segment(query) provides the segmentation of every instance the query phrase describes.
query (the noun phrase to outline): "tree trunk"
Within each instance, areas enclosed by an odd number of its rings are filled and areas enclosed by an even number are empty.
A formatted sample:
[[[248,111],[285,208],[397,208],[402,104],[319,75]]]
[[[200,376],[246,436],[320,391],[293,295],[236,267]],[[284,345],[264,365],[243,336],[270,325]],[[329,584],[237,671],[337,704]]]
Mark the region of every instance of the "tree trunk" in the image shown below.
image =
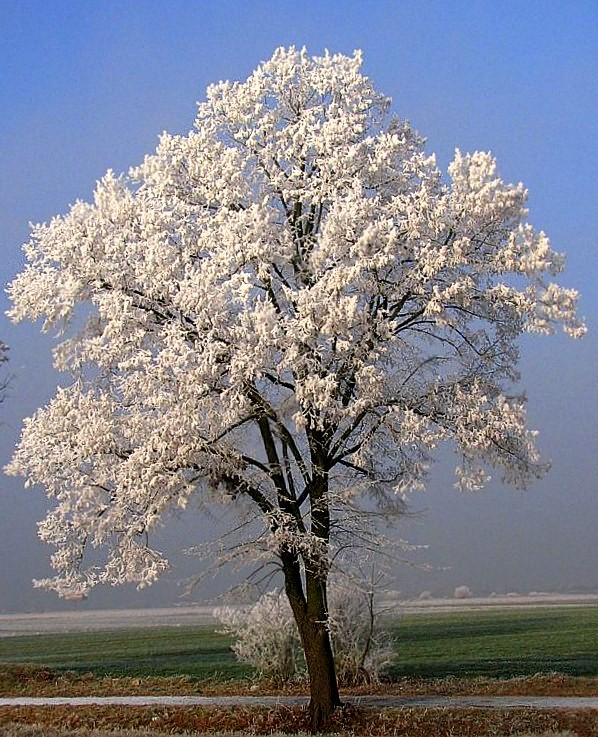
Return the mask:
[[[310,689],[310,701],[309,705],[310,721],[310,727],[313,732],[319,732],[332,714],[335,708],[341,705],[329,633],[325,621],[315,621],[307,616],[300,626],[300,631],[308,670]]]
[[[309,442],[312,477],[306,488],[310,499],[311,530],[312,542],[319,542],[313,553],[284,551],[279,552],[285,578],[285,589],[292,608],[302,642],[310,684],[310,724],[312,732],[319,732],[337,707],[341,705],[328,623],[327,582],[330,565],[329,557],[330,515],[328,500],[328,466],[327,433],[308,423],[307,433]]]
[[[328,627],[328,617],[326,599],[326,580],[306,570],[304,586],[297,555],[283,551],[281,555],[285,582],[285,590],[292,609],[301,639],[308,671],[310,687],[310,725],[313,732],[321,731],[321,729],[336,707],[341,705],[330,637]]]

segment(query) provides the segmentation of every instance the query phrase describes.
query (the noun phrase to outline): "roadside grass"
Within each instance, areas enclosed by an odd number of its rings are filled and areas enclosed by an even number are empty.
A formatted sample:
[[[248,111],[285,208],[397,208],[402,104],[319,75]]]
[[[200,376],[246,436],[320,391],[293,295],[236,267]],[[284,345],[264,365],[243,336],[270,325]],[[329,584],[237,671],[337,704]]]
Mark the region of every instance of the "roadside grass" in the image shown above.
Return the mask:
[[[89,732],[95,737],[114,737],[114,733],[129,737],[161,737],[185,734],[193,736],[226,734],[257,735],[284,735],[305,733],[308,721],[306,710],[299,707],[217,709],[213,708],[152,708],[116,707],[110,710],[94,707],[10,708],[1,707],[0,723],[4,737],[39,737],[88,737]],[[346,707],[336,712],[328,724],[326,734],[342,737],[397,737],[508,737],[525,735],[552,737],[556,734],[574,737],[596,737],[598,726],[598,712],[591,710],[558,710],[542,711],[531,709],[496,710],[474,709],[374,709]],[[35,732],[17,732],[28,726]]]
[[[107,731],[103,729],[80,729],[75,731],[58,728],[49,728],[45,725],[28,725],[10,724],[4,726],[3,737],[189,737],[189,732],[166,732],[159,730],[118,729],[114,731]],[[551,730],[550,731],[518,733],[517,737],[577,737],[574,733],[568,730],[556,732]],[[237,737],[246,737],[247,732],[225,732],[200,733],[195,732],[193,737]],[[277,732],[271,733],[270,737],[287,737],[288,733]],[[304,732],[298,732],[295,737],[315,737]],[[502,735],[493,735],[493,737],[507,737],[506,732]],[[428,737],[438,737],[435,734]]]
[[[70,730],[55,729],[49,730],[45,725],[6,725],[3,737],[189,737],[189,733],[176,733],[152,730],[120,730],[112,731],[88,729],[74,731]],[[571,731],[562,732],[543,731],[539,733],[520,733],[516,737],[577,737]],[[207,735],[211,737],[246,737],[247,732],[236,732],[200,733],[195,732],[194,737],[203,737]],[[271,733],[270,737],[287,737],[287,734],[281,732]],[[297,733],[296,737],[315,737],[302,732]],[[494,735],[494,737],[508,737],[505,735]]]

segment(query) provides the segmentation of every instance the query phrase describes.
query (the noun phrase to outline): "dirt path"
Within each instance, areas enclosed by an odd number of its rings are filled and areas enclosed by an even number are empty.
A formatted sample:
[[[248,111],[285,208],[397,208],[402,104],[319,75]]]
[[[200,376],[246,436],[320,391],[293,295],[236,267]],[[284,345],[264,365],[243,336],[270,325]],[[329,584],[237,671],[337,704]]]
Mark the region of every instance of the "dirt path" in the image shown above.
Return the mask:
[[[491,696],[407,697],[383,696],[345,696],[345,703],[378,708],[469,708],[502,709],[526,708],[541,709],[585,709],[598,710],[598,697]],[[84,706],[98,705],[103,706],[117,705],[122,706],[262,706],[301,705],[307,703],[307,697],[259,696],[204,697],[199,696],[110,696],[106,697],[22,697],[0,698],[0,706]]]

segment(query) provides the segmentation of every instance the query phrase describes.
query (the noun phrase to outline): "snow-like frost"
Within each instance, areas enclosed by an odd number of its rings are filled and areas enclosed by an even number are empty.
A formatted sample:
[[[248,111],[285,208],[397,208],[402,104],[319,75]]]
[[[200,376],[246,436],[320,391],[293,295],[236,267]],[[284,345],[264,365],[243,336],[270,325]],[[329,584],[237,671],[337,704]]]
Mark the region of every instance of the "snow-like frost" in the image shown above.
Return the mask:
[[[563,266],[563,257],[551,250],[547,236],[526,224],[526,190],[502,181],[490,153],[456,153],[445,181],[420,137],[408,124],[389,115],[389,102],[361,72],[361,53],[316,57],[293,48],[279,49],[245,81],[211,86],[188,136],[162,134],[155,152],[125,177],[108,172],[97,184],[92,204],[76,202],[67,214],[35,226],[24,249],[28,264],[9,286],[12,320],[43,319],[44,329],[62,333],[54,355],[57,368],[74,373],[73,383],[27,421],[9,471],[45,488],[56,504],[40,528],[42,538],[55,546],[56,577],[41,583],[69,595],[100,583],[151,583],[168,564],[150,545],[151,533],[169,512],[189,504],[249,502],[263,522],[259,548],[277,557],[295,556],[304,569],[325,578],[330,565],[330,546],[360,544],[367,527],[357,505],[360,497],[371,498],[385,514],[402,509],[395,501],[424,486],[431,455],[440,441],[452,440],[459,452],[458,486],[472,490],[486,482],[493,467],[513,484],[523,485],[543,470],[525,416],[524,398],[512,394],[518,356],[517,339],[523,332],[550,333],[559,325],[576,338],[586,330],[576,315],[577,293],[549,281]],[[86,557],[89,548],[108,550],[106,560]]]

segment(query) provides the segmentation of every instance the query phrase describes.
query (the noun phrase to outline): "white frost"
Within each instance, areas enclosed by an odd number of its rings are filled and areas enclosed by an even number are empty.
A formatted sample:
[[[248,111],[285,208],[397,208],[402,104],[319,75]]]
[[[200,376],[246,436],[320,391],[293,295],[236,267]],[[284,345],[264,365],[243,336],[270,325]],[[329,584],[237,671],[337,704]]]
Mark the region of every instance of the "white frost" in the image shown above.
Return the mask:
[[[558,324],[575,337],[586,329],[576,316],[577,293],[548,281],[563,268],[563,258],[551,250],[546,236],[526,223],[525,188],[503,183],[490,153],[456,154],[446,184],[417,132],[388,114],[389,102],[361,72],[361,54],[309,57],[305,51],[280,48],[244,82],[214,84],[199,107],[194,131],[185,136],[162,135],[156,151],[126,177],[109,172],[98,182],[92,205],[77,201],[67,214],[35,227],[24,249],[28,264],[9,286],[14,321],[43,319],[45,329],[64,334],[54,353],[57,368],[74,373],[73,383],[27,421],[9,471],[46,488],[56,505],[40,527],[41,537],[58,548],[53,560],[58,576],[42,584],[72,596],[100,582],[150,584],[168,564],[149,544],[149,535],[171,509],[215,501],[248,500],[261,516],[270,553],[292,551],[308,564],[328,566],[328,533],[351,535],[350,519],[360,492],[371,496],[383,510],[393,509],[393,501],[424,485],[431,454],[439,441],[453,440],[461,456],[456,482],[466,490],[480,487],[495,467],[508,481],[522,485],[543,470],[525,420],[524,399],[511,394],[518,356],[516,340],[523,332],[551,333]],[[106,559],[88,558],[88,549],[108,549]]]

